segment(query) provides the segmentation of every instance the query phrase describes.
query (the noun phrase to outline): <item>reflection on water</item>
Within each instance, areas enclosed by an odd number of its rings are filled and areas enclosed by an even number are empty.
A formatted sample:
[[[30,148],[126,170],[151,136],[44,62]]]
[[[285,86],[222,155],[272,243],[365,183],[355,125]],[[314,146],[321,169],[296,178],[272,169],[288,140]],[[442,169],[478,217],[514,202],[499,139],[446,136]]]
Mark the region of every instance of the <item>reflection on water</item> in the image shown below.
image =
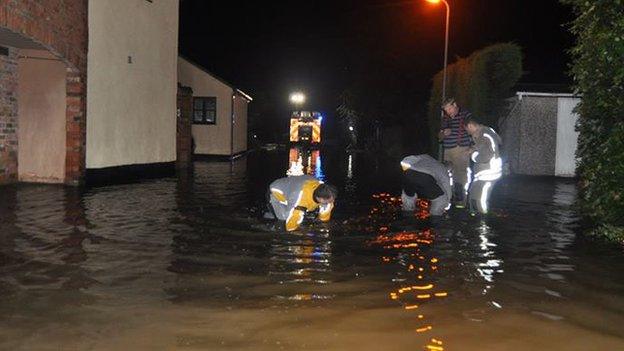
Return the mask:
[[[308,155],[306,169],[340,187],[341,192],[332,223],[305,227],[300,231],[285,234],[253,216],[271,180],[283,176],[288,154],[259,153],[233,163],[196,162],[193,169],[174,178],[82,190],[57,186],[25,185],[0,187],[0,350],[264,350],[287,349],[344,350],[414,349],[437,350],[624,350],[624,281],[620,278],[624,263],[621,251],[578,237],[579,220],[573,204],[577,195],[574,183],[555,179],[507,178],[498,183],[492,199],[494,215],[480,222],[455,211],[436,231],[416,227],[413,219],[400,216],[394,168],[365,154],[342,154],[322,151]]]
[[[416,324],[414,328],[415,332],[421,334],[428,334],[428,340],[424,346],[424,350],[437,350],[441,351],[445,349],[444,343],[434,325],[435,318],[426,314],[423,310],[423,306],[433,300],[447,297],[448,293],[439,287],[436,277],[440,267],[443,263],[435,256],[433,247],[437,238],[432,229],[393,232],[388,228],[395,219],[400,207],[399,201],[386,194],[377,194],[372,197],[378,201],[372,213],[377,223],[387,222],[378,227],[378,236],[369,243],[383,247],[384,253],[381,258],[382,264],[393,264],[396,268],[396,275],[391,279],[398,286],[389,293],[390,299],[399,302],[405,311],[414,313]]]
[[[271,266],[269,274],[275,277],[278,284],[292,284],[296,286],[286,288],[293,293],[289,296],[279,295],[277,297],[281,299],[300,300],[329,299],[333,297],[314,290],[320,285],[331,283],[331,243],[329,231],[323,230],[318,232],[286,234],[277,236],[272,240],[271,251]]]
[[[305,175],[303,174],[311,175],[320,180],[325,180],[325,175],[323,171],[321,155],[320,154],[320,150],[306,147],[291,147],[289,153],[289,168],[287,171],[287,175]]]

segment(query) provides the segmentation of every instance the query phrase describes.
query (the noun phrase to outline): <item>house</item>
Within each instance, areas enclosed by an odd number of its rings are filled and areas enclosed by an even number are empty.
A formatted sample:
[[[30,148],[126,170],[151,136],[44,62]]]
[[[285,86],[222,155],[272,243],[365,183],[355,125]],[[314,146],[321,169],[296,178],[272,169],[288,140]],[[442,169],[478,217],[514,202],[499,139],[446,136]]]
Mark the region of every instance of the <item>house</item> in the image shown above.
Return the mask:
[[[184,57],[180,56],[178,60],[178,82],[183,86],[191,88],[193,92],[192,133],[194,145],[194,154],[199,155],[208,155],[225,156],[231,158],[235,157],[247,151],[247,118],[248,104],[253,100],[250,96],[210,72],[201,66]]]
[[[523,92],[516,92],[516,96],[510,99],[510,112],[498,122],[503,143],[503,157],[508,164],[510,172],[514,174],[571,177],[575,176],[578,133],[575,128],[578,117],[574,109],[581,99],[578,95],[567,93]]]

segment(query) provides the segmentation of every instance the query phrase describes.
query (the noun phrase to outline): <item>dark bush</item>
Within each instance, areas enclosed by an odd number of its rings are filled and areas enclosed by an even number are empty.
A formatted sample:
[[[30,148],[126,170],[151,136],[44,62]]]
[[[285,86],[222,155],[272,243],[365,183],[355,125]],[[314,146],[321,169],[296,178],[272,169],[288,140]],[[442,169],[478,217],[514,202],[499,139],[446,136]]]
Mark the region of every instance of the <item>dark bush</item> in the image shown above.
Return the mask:
[[[582,213],[596,225],[592,232],[624,243],[624,201],[623,196],[624,185],[624,2],[617,0],[588,1],[584,0],[562,0],[563,3],[571,5],[577,17],[572,23],[570,29],[576,37],[576,44],[570,52],[573,58],[571,70],[577,92],[582,94],[582,101],[576,109],[580,116],[577,128],[580,133],[577,154],[578,159],[577,173],[581,179],[581,191],[580,202]]]

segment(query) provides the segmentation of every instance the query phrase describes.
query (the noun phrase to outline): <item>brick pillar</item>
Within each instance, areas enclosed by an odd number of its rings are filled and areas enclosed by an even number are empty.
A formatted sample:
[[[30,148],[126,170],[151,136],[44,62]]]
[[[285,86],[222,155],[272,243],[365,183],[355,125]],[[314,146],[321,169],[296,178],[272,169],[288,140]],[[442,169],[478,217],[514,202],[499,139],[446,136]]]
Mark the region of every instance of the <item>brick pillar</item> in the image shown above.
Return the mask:
[[[86,81],[85,76],[74,70],[68,68],[66,88],[67,93],[66,122],[66,162],[65,183],[72,185],[80,184],[84,179],[86,160]]]
[[[18,164],[18,137],[17,133],[18,125],[18,102],[17,98],[18,72],[18,65],[17,61],[18,53],[17,49],[9,48],[9,55],[0,55],[0,184],[5,183],[14,182],[17,180]]]
[[[178,84],[177,105],[177,160],[176,164],[177,168],[186,168],[190,166],[192,154],[192,115],[192,89],[188,87],[183,87]]]

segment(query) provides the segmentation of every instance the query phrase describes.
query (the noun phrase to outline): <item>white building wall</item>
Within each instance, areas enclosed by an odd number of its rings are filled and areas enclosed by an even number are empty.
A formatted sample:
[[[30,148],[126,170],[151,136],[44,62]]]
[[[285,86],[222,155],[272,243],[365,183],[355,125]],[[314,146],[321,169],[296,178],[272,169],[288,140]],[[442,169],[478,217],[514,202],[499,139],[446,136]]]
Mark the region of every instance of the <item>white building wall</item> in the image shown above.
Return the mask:
[[[89,0],[89,30],[87,96],[87,137],[86,162],[87,168],[99,168],[125,165],[171,162],[176,160],[176,115],[178,32],[178,1],[162,0],[150,2],[143,0]]]
[[[235,93],[232,87],[218,79],[196,65],[179,56],[178,65],[178,82],[182,85],[192,88],[194,97],[216,97],[217,109],[216,124],[193,124],[192,133],[195,145],[195,154],[204,155],[218,155],[227,156],[242,152],[247,150],[247,108],[249,101],[241,95]],[[234,107],[234,130],[231,129],[232,125],[232,107]],[[232,144],[232,136],[234,136],[234,141]]]
[[[249,101],[240,95],[236,95],[234,101],[234,150],[234,154],[240,153],[246,151],[247,151],[248,131],[248,107]]]
[[[558,97],[557,129],[557,139],[555,173],[556,176],[572,177],[575,176],[576,162],[576,158],[575,154],[577,149],[578,139],[578,132],[574,129],[579,116],[572,110],[580,103],[580,98],[570,97]]]

